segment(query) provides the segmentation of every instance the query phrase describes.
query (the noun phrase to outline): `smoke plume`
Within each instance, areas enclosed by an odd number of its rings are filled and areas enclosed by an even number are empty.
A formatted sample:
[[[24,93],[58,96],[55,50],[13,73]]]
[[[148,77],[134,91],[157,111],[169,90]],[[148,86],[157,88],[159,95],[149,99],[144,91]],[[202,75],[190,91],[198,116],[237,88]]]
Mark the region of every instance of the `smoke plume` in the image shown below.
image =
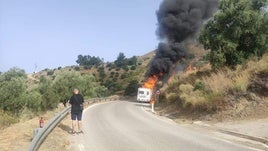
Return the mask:
[[[155,56],[151,62],[150,67],[146,75],[150,76],[162,73],[169,73],[170,70],[173,64],[183,58],[187,57],[187,52],[183,45],[185,40],[193,38],[199,30],[204,21],[211,17],[218,4],[218,0],[164,0],[160,5],[159,9],[156,14],[158,22],[157,36],[164,42],[159,43],[157,51]]]

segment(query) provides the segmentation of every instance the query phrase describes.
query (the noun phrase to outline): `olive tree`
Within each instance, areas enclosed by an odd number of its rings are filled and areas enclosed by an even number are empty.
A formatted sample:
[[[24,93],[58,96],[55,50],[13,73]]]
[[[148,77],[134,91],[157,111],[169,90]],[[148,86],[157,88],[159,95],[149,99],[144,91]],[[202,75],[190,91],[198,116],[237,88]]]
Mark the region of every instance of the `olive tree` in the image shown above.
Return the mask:
[[[219,9],[214,15],[204,26],[200,33],[199,40],[204,46],[207,49],[211,50],[208,56],[213,68],[218,68],[224,66],[234,67],[235,65],[243,63],[244,61],[253,56],[261,57],[264,53],[268,51],[268,27],[267,0],[221,0],[220,2]]]
[[[23,99],[27,90],[26,79],[27,81],[25,71],[17,68],[13,68],[8,71],[0,75],[0,101],[1,109],[5,111],[8,111],[15,114],[19,113],[21,110],[25,105],[25,100]]]

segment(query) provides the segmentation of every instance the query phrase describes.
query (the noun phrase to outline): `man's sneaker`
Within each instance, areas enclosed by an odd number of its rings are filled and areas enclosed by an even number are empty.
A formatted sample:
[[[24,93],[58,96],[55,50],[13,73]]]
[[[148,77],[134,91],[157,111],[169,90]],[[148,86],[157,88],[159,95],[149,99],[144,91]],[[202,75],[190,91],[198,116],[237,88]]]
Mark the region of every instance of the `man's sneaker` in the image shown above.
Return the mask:
[[[83,134],[83,133],[82,129],[81,131],[77,132],[77,134]]]
[[[71,134],[74,135],[77,133],[75,131],[71,131]]]

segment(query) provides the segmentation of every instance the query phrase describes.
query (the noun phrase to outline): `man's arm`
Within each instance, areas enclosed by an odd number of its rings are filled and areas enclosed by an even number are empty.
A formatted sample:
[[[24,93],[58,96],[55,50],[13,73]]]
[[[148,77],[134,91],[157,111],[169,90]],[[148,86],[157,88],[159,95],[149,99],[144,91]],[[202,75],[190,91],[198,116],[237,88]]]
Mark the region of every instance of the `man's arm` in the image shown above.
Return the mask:
[[[82,95],[80,93],[81,97],[82,105],[84,103],[84,99]]]
[[[72,105],[73,103],[73,97],[71,97],[69,101],[69,104]]]

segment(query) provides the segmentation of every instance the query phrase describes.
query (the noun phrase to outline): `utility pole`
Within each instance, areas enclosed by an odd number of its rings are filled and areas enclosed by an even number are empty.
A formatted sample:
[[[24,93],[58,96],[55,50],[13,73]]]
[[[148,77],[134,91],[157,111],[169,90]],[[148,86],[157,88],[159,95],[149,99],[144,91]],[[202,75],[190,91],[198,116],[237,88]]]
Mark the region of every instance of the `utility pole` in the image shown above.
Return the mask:
[[[38,72],[37,71],[37,63],[35,63],[34,73]]]

